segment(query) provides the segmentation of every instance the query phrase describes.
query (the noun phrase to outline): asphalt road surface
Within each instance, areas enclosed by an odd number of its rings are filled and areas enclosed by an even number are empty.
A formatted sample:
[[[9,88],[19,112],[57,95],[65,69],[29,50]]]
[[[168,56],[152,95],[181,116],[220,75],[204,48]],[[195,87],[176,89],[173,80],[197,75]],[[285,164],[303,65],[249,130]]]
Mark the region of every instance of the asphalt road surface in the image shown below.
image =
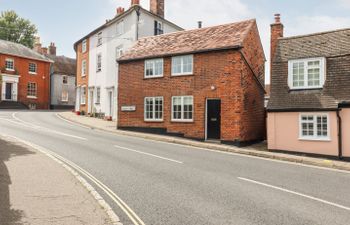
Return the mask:
[[[304,225],[350,225],[350,173],[295,164],[219,152],[119,135],[94,130],[67,122],[57,117],[55,112],[19,111],[0,111],[0,134],[13,136],[51,151],[76,168],[90,182],[112,207],[124,224],[149,225],[210,225],[250,225],[254,224],[269,225],[299,224]]]

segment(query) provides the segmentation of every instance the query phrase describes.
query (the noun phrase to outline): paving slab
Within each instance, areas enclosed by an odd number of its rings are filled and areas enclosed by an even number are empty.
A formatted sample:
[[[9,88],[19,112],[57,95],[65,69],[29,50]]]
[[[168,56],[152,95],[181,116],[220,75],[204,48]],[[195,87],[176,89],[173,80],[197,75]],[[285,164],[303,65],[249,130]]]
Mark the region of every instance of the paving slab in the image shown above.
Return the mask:
[[[7,138],[0,137],[0,225],[7,225],[28,224],[43,225],[109,225],[113,224],[106,212],[99,204],[95,198],[83,186],[80,181],[61,165],[52,159],[32,148]]]

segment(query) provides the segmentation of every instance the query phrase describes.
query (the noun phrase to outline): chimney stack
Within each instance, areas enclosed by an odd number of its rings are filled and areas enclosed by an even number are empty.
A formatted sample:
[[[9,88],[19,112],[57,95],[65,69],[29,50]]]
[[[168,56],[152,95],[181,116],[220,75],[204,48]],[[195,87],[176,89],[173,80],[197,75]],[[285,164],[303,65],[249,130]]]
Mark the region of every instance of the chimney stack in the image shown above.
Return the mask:
[[[131,7],[135,5],[140,5],[140,0],[131,0]]]
[[[150,11],[155,14],[163,18],[164,18],[165,12],[164,14],[165,7],[164,9],[165,4],[164,6],[164,0],[150,0]]]
[[[34,47],[33,50],[39,53],[41,53],[42,44],[40,42],[40,37],[36,36],[35,39],[34,43]]]
[[[55,45],[55,43],[51,42],[49,48],[48,49],[48,53],[49,55],[53,55],[56,56],[56,49],[57,49]]]
[[[202,23],[203,25],[202,21],[198,21],[198,28],[202,28]]]
[[[275,14],[275,20],[273,24],[271,24],[271,35],[270,60],[270,68],[272,72],[272,63],[274,59],[276,52],[278,44],[278,38],[280,38],[284,36],[284,26],[281,22],[281,15],[279,14]]]
[[[118,7],[116,11],[117,11],[117,15],[119,15],[125,12],[125,9],[121,7]]]
[[[46,54],[47,56],[48,52],[48,48],[47,47],[43,47],[42,49],[41,47],[41,52],[39,53],[43,54]]]

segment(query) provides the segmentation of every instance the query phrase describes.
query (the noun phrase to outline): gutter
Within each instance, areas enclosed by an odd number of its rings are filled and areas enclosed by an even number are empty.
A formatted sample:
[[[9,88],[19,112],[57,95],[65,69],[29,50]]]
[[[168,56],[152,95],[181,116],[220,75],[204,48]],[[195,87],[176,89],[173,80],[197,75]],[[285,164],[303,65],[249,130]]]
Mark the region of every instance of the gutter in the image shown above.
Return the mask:
[[[343,159],[343,154],[342,149],[343,151],[342,147],[343,149],[342,142],[342,119],[340,115],[340,113],[341,109],[337,110],[338,126],[338,157],[339,159]]]

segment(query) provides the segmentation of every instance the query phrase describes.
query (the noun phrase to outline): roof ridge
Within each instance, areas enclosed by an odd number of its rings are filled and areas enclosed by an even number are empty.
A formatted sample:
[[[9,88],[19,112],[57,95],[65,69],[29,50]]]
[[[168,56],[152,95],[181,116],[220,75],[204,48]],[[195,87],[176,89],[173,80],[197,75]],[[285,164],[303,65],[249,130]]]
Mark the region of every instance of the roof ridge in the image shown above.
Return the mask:
[[[150,36],[139,38],[139,40],[148,39],[156,39],[160,37],[169,36],[175,35],[181,33],[186,33],[194,31],[203,30],[212,29],[217,27],[228,26],[230,25],[243,23],[248,22],[256,22],[256,19],[254,18],[250,19],[248,19],[246,20],[222,24],[206,27],[199,28],[195,28],[187,30],[177,31],[169,33],[167,33],[155,36]],[[250,29],[252,25],[253,24],[250,24]],[[249,30],[248,28],[247,30]]]
[[[328,31],[318,32],[308,34],[300,35],[291,36],[287,37],[282,37],[278,39],[282,40],[295,39],[307,37],[317,36],[331,33],[335,33],[344,31],[348,31],[349,30],[350,32],[350,28],[342,28],[340,29],[332,30]]]

